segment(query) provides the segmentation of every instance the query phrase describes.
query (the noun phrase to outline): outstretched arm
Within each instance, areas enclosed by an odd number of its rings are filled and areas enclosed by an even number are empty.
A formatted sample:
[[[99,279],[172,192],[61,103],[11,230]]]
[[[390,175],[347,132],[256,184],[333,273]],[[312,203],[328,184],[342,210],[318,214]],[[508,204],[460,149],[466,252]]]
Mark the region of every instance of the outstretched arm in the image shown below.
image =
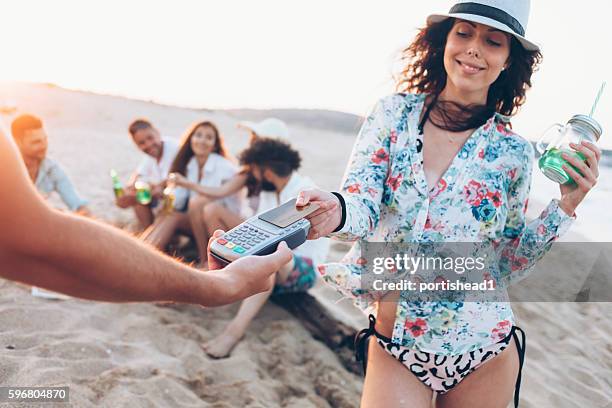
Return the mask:
[[[223,198],[236,193],[245,186],[248,175],[244,173],[238,173],[222,185],[217,187],[205,186],[190,181],[181,175],[177,175],[177,185],[196,192],[199,194],[212,198]]]
[[[81,197],[77,192],[72,182],[64,170],[59,164],[55,163],[51,169],[51,176],[54,182],[55,189],[59,194],[62,200],[71,211],[79,212],[81,214],[89,214],[87,207],[88,201]]]
[[[214,306],[229,303],[268,289],[271,284],[269,277],[291,258],[291,253],[285,245],[281,245],[275,254],[265,257],[250,257],[218,271],[202,272],[191,268],[155,250],[116,228],[92,220],[52,210],[39,198],[27,176],[26,170],[13,143],[0,131],[0,162],[4,165],[0,176],[0,200],[3,204],[0,214],[0,276],[6,278],[83,298],[116,302],[165,300]]]

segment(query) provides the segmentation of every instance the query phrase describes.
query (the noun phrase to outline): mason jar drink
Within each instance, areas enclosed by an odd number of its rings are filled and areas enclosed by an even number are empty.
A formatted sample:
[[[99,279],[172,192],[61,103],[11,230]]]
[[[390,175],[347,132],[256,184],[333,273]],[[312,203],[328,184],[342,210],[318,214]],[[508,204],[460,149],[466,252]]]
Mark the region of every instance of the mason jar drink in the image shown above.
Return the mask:
[[[570,147],[570,143],[579,144],[583,141],[588,141],[596,144],[603,132],[601,125],[594,119],[590,116],[584,115],[575,115],[568,121],[566,125],[556,124],[550,127],[538,142],[536,148],[541,155],[538,165],[542,172],[550,179],[560,184],[570,184],[574,183],[573,179],[566,173],[562,166],[566,164],[570,166],[580,173],[580,171],[563,159],[562,154],[565,153],[571,156],[577,157],[581,160],[586,162],[586,157],[581,153],[576,151]]]
[[[143,205],[148,205],[152,200],[152,196],[151,189],[150,185],[146,182],[139,180],[135,182],[134,186],[136,190],[136,198],[137,202]]]

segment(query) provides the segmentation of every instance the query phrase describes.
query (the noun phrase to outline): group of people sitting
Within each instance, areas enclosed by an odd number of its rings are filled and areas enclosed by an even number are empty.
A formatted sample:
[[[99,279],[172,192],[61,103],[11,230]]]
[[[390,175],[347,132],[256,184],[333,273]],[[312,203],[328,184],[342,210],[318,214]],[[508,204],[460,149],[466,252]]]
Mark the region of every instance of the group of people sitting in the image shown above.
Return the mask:
[[[197,245],[201,269],[206,270],[207,246],[210,238],[217,229],[228,231],[252,216],[274,208],[297,196],[300,191],[316,187],[310,179],[299,174],[301,159],[299,152],[290,146],[288,128],[281,120],[270,118],[259,122],[244,122],[240,125],[250,133],[249,146],[239,154],[238,162],[228,153],[223,138],[216,125],[209,121],[198,122],[189,128],[180,141],[170,138],[162,138],[160,132],[146,119],[137,119],[128,126],[129,134],[137,147],[145,156],[116,201],[117,206],[124,209],[132,208],[143,230],[140,238],[163,251],[179,233],[191,237]],[[293,259],[278,271],[273,289],[246,299],[242,303],[237,314],[220,335],[204,344],[203,348],[210,356],[220,358],[228,355],[244,334],[249,324],[272,294],[306,291],[314,285],[317,276],[316,267],[326,259],[329,244],[327,238],[308,241],[294,251]],[[47,157],[47,136],[42,121],[35,116],[26,114],[18,117],[12,122],[11,130],[33,182],[44,198],[56,191],[69,209],[83,215],[91,215],[86,202],[77,192],[67,175],[57,163]],[[174,211],[161,211],[163,192],[170,176],[175,183]],[[136,181],[149,183],[152,201],[144,205],[137,198]]]

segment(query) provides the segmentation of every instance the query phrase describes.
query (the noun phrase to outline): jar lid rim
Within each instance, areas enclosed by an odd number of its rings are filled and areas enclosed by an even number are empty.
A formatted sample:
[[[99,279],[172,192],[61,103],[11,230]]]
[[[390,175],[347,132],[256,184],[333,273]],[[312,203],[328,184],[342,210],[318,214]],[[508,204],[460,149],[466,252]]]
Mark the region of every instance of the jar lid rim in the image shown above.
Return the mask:
[[[603,130],[601,126],[595,119],[587,115],[579,114],[573,116],[568,122],[567,124],[576,123],[588,126],[595,136],[598,141],[603,132]]]

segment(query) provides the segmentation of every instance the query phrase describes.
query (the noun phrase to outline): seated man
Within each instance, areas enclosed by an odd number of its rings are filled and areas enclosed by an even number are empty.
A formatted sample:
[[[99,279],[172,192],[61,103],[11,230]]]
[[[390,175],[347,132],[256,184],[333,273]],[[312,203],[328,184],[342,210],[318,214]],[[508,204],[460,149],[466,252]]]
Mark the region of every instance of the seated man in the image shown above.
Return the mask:
[[[237,314],[221,334],[203,345],[206,354],[216,358],[226,357],[244,334],[249,324],[265,303],[271,294],[303,292],[311,288],[315,283],[317,274],[316,267],[324,261],[328,253],[329,241],[326,237],[314,240],[309,240],[293,251],[294,255],[292,260],[280,268],[276,276],[275,286],[267,291],[251,297],[243,301]],[[249,167],[253,175],[262,185],[258,210],[258,214],[278,206],[298,196],[301,191],[312,188],[314,184],[311,180],[297,173],[301,160],[299,153],[291,148],[289,144],[277,139],[267,138],[258,138],[240,156],[241,164]],[[214,218],[214,214],[206,214]]]
[[[0,277],[86,299],[114,302],[153,301],[169,301],[195,303],[210,307],[231,303],[268,289],[277,270],[291,259],[292,253],[284,243],[280,243],[276,252],[271,255],[246,257],[223,268],[210,256],[209,263],[214,272],[203,273],[162,254],[120,230],[91,219],[53,210],[44,202],[33,186],[15,145],[2,130],[0,125],[0,162],[3,166],[0,175],[0,200],[2,206],[0,220]],[[216,231],[214,237],[220,237],[223,231]]]
[[[53,160],[46,156],[48,145],[47,135],[40,119],[32,115],[25,114],[19,116],[12,122],[11,129],[13,137],[20,151],[30,177],[39,192],[44,198],[48,198],[53,192],[57,192],[68,209],[82,215],[89,215],[90,211],[87,207],[87,202],[77,192],[64,170]]]
[[[154,210],[161,200],[165,182],[171,165],[178,151],[179,146],[177,141],[161,137],[159,131],[148,121],[144,119],[137,119],[131,123],[128,130],[136,146],[146,155],[132,176],[122,196],[116,199],[116,204],[121,208],[134,208],[135,214],[144,230],[154,222]],[[151,186],[152,201],[147,204],[142,204],[137,201],[135,184],[138,180],[146,182]],[[185,200],[176,200],[182,204]]]

